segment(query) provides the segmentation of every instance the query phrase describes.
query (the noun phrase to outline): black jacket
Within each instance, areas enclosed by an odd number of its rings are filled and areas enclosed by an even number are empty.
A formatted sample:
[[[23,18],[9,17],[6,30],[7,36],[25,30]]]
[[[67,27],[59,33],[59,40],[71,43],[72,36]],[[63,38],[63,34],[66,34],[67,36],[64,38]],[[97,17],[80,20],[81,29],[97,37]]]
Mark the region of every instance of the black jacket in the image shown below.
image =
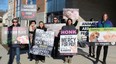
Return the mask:
[[[35,40],[36,30],[35,28],[33,35],[32,44],[31,48],[35,43],[34,40]],[[47,31],[47,28],[43,27],[44,28],[37,27],[37,29],[41,29],[45,31]]]
[[[12,26],[8,27],[8,31],[7,40],[8,43],[7,43],[9,47],[12,47],[12,30],[14,26],[15,25],[10,25]],[[20,27],[20,24],[19,24],[15,27]]]

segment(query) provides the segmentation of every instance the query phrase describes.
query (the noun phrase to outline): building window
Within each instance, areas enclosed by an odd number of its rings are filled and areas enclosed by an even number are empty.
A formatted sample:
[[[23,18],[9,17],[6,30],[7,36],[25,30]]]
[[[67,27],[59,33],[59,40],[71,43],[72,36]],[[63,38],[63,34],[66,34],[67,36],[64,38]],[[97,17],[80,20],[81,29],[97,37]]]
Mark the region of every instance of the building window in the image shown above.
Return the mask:
[[[31,4],[36,4],[36,0],[28,0],[28,2],[26,3]]]

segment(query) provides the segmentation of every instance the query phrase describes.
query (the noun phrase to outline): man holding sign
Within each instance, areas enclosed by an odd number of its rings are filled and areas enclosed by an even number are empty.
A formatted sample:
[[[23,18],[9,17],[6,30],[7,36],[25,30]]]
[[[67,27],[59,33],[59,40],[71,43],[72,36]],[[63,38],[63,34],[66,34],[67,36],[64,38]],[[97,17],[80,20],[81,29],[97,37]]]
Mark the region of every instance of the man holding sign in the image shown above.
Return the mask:
[[[67,26],[63,26],[61,31],[60,34],[60,54],[63,55],[64,55],[65,59],[65,63],[71,63],[71,60],[74,54],[75,55],[77,52],[77,31],[75,27],[72,23],[73,23],[72,19],[68,19],[66,25]]]

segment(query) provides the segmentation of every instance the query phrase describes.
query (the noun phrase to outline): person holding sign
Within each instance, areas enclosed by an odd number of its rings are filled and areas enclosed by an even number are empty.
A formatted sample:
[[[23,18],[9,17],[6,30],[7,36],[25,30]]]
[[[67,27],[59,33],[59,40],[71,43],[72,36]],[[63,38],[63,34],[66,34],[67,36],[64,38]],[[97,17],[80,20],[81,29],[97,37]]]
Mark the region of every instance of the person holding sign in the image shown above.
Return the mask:
[[[34,31],[36,28],[36,21],[35,20],[31,20],[29,27],[29,38],[30,42],[29,46],[31,49],[32,45],[32,42]],[[29,53],[30,62],[31,60],[32,62],[33,56],[33,54]]]
[[[9,58],[8,64],[13,64],[14,56],[15,58],[15,52],[16,54],[16,60],[17,64],[21,64],[20,61],[20,44],[15,44],[13,43],[18,43],[18,41],[16,41],[12,42],[13,35],[12,37],[13,26],[14,27],[20,27],[19,22],[18,24],[18,19],[16,18],[15,17],[12,21],[12,26],[8,27],[8,45],[10,49],[9,52],[10,53]]]
[[[72,19],[69,18],[66,23],[66,26],[63,26],[60,32],[60,54],[65,56],[63,57],[65,58],[64,61],[65,63],[69,63],[70,64],[72,60],[73,55],[76,54],[77,52],[77,31],[74,25],[73,26],[73,22]],[[62,38],[62,39],[61,40],[61,38]],[[73,54],[73,53],[74,53],[75,54]]]
[[[97,24],[98,29],[99,28],[104,27],[104,28],[111,27],[113,26],[111,21],[109,20],[108,19],[108,14],[104,13],[106,14],[103,14],[102,18]],[[96,62],[95,63],[97,64],[99,60],[101,48],[102,48],[102,45],[98,45],[97,47],[96,56]],[[103,46],[104,48],[103,60],[103,64],[106,64],[106,60],[108,51],[108,46]]]
[[[38,64],[39,62],[40,59],[44,64],[45,60],[45,56],[37,55],[35,55],[35,62],[36,60],[35,64]],[[37,29],[41,29],[42,30],[47,31],[47,27],[46,29],[45,25],[43,21],[40,21],[39,23],[39,27],[38,25]],[[34,34],[33,37],[34,35],[33,39],[33,43],[32,43],[34,46],[35,42],[34,44],[35,36],[36,36],[34,32]],[[36,31],[36,30],[35,29],[35,31]]]

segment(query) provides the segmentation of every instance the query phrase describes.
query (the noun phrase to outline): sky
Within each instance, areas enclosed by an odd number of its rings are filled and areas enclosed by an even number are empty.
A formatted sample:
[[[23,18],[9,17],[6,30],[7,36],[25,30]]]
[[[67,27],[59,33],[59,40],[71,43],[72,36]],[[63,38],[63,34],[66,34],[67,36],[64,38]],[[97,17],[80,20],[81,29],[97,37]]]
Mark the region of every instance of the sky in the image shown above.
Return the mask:
[[[0,0],[0,10],[6,11],[8,8],[8,0]]]

